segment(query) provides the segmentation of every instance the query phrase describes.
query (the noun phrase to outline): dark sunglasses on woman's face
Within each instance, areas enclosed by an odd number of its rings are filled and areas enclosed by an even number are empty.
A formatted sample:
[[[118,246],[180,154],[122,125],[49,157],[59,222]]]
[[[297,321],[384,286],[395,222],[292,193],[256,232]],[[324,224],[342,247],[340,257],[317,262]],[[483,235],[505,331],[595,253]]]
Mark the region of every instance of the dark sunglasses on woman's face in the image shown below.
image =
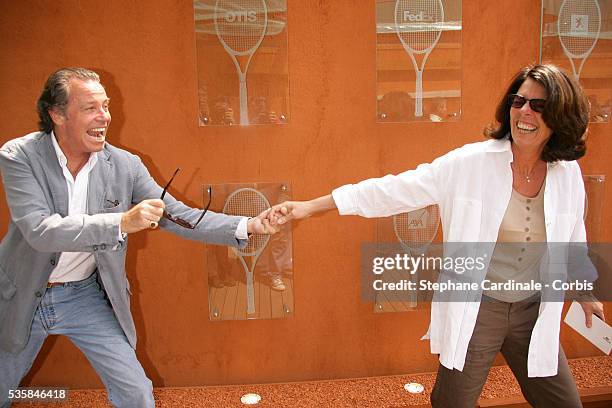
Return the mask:
[[[518,94],[511,94],[508,98],[509,105],[514,108],[519,109],[523,107],[526,102],[529,102],[530,108],[535,112],[542,113],[545,107],[546,101],[545,99],[528,99]]]
[[[208,186],[207,191],[209,196],[208,203],[205,208],[203,212],[196,222],[196,223],[192,225],[187,221],[179,217],[175,217],[164,210],[163,217],[176,224],[182,227],[190,229],[195,229],[200,222],[203,218],[207,211],[211,203],[212,193],[212,187]],[[166,185],[163,190],[160,199],[163,201],[167,190],[180,168],[177,168],[167,184]]]

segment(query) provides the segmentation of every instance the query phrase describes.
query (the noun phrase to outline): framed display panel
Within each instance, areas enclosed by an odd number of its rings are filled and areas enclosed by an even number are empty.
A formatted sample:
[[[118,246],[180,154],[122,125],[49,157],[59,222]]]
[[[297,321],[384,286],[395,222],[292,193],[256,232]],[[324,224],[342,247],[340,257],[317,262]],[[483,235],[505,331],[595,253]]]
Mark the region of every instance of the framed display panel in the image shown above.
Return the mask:
[[[591,105],[590,122],[609,122],[612,109],[612,0],[542,0],[542,20],[540,58],[543,63],[553,63],[563,68],[579,80],[589,99]]]
[[[600,230],[602,219],[604,192],[605,175],[584,175],[583,177],[585,188],[585,207],[584,218],[588,242],[599,242]]]
[[[199,106],[198,119],[200,126],[225,125],[283,124],[289,121],[289,105],[286,0],[194,0],[194,6]]]
[[[588,244],[589,242],[589,256],[594,263],[597,270],[598,275],[593,292],[594,296],[601,300],[609,299],[612,285],[612,276],[609,272],[611,263],[609,244],[601,241],[600,236],[603,213],[604,209],[605,179],[605,175],[583,175],[586,196],[585,197],[585,207],[584,218]]]
[[[377,251],[376,256],[386,258],[406,255],[410,257],[429,256],[439,256],[442,249],[440,245],[431,246],[432,242],[438,239],[440,220],[439,209],[436,204],[422,209],[387,217],[377,219]],[[382,290],[374,292],[374,313],[380,313],[409,311],[424,307],[430,302],[433,295],[432,291],[412,290],[395,291],[391,290]],[[419,280],[436,281],[439,271],[421,269],[414,271],[391,269],[387,269],[377,277],[385,283],[397,283],[408,281],[416,285]]]
[[[376,0],[377,63],[377,118],[378,122],[443,121],[458,121],[461,114],[461,51],[462,5],[460,0]]]
[[[286,318],[294,312],[291,221],[277,233],[271,236],[265,235],[251,234],[248,245],[244,248],[236,248],[212,245],[206,247],[206,267],[208,282],[209,316],[210,320],[236,320]],[[216,212],[234,215],[255,216],[266,208],[291,199],[291,190],[287,183],[232,183],[212,185],[212,199],[210,209]]]

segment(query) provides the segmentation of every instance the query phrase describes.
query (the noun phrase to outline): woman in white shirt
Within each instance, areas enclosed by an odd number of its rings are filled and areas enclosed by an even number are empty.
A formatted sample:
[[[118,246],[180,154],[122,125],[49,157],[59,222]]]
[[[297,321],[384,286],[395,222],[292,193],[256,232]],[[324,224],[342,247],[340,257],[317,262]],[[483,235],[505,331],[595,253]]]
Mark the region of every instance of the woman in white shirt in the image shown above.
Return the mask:
[[[588,103],[579,84],[554,65],[535,65],[523,69],[517,73],[497,106],[496,116],[497,124],[486,129],[487,141],[465,145],[413,170],[340,187],[329,195],[302,202],[288,202],[275,206],[268,216],[273,222],[284,223],[291,219],[303,219],[315,213],[337,208],[341,215],[360,215],[366,217],[382,217],[418,209],[433,204],[439,205],[445,242],[476,243],[497,243],[495,253],[485,265],[486,278],[496,282],[511,279],[525,280],[542,278],[553,271],[550,263],[541,261],[550,255],[534,249],[533,242],[576,243],[587,241],[583,219],[585,193],[581,172],[576,160],[585,154],[585,135],[588,123]],[[432,302],[429,336],[432,353],[439,354],[440,366],[432,397],[432,407],[474,407],[495,356],[501,351],[517,378],[527,401],[534,406],[553,407],[580,407],[581,403],[559,340],[562,301],[553,302],[536,292],[510,294],[491,291],[478,294],[477,301]],[[603,305],[592,298],[581,302],[589,327],[593,312],[603,318]],[[512,242],[515,248],[505,247],[499,242]]]

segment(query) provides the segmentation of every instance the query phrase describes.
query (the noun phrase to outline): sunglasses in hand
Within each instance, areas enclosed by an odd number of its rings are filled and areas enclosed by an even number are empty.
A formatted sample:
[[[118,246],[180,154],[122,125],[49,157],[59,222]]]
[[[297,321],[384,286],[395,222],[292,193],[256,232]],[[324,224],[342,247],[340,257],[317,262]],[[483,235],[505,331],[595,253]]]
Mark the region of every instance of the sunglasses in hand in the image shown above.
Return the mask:
[[[208,202],[203,212],[196,222],[193,225],[187,221],[181,218],[172,215],[164,210],[163,217],[176,224],[182,227],[190,229],[195,229],[201,221],[208,210],[211,203],[212,193],[212,187],[209,186],[207,189],[208,197]],[[180,168],[177,168],[172,176],[168,182],[163,189],[160,199],[163,201],[168,188],[172,182],[178,172],[179,172]]]

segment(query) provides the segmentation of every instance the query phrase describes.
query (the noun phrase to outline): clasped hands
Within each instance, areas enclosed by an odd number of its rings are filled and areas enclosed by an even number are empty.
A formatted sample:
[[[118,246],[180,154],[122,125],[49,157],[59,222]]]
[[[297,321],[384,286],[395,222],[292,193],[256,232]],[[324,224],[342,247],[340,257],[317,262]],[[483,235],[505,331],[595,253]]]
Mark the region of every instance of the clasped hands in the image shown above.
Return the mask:
[[[272,226],[279,226],[284,224],[293,219],[299,220],[309,217],[316,212],[314,207],[311,201],[287,201],[271,207],[268,211],[267,218]]]

